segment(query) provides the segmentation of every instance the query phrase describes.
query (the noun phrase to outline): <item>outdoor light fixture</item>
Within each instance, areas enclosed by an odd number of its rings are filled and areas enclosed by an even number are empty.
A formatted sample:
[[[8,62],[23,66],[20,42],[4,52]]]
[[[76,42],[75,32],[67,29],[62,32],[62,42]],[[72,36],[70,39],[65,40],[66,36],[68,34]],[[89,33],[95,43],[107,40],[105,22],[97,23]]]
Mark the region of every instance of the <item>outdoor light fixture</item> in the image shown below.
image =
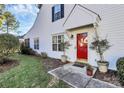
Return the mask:
[[[70,35],[72,36],[69,38],[73,39],[74,35]]]

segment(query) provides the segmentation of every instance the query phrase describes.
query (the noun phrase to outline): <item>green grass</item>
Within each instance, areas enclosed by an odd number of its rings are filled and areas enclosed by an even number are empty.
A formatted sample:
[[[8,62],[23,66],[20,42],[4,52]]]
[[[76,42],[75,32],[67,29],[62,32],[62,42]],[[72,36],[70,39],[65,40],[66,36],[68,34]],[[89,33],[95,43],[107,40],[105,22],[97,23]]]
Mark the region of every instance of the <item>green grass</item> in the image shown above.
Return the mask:
[[[9,70],[3,73],[0,73],[0,87],[5,88],[3,87],[8,88],[16,88],[20,87],[22,88],[27,87],[25,88],[37,87],[39,88],[40,87],[44,88],[45,86],[46,88],[51,79],[51,77],[43,67],[42,63],[40,58],[36,57],[29,56],[23,55],[17,55],[12,58],[14,58],[18,59],[20,63],[21,64],[17,66],[13,68],[12,68]],[[57,87],[55,88],[62,87],[68,87],[68,85],[61,81],[60,80],[59,84],[58,84],[52,87]]]

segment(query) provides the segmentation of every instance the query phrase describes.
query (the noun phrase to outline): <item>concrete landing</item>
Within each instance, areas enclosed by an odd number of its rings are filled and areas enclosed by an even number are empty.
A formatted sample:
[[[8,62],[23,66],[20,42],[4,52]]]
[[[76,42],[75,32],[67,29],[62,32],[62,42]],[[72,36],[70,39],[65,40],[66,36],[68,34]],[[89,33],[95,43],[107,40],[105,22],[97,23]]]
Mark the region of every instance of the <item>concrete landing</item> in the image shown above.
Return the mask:
[[[62,80],[67,83],[73,87],[78,88],[116,88],[119,86],[116,86],[107,82],[102,81],[98,80],[86,75],[86,69],[85,67],[83,68],[73,66],[73,64],[67,64],[62,67],[57,68],[48,72],[50,74],[61,80]],[[96,69],[95,67],[94,70],[94,74],[96,70]]]

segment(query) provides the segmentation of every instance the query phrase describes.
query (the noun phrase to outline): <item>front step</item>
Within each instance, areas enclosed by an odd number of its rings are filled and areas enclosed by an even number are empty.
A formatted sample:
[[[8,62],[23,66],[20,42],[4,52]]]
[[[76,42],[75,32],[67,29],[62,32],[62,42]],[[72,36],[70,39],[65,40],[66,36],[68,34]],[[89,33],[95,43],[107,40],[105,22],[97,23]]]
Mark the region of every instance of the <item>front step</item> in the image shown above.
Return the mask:
[[[87,65],[88,61],[87,59],[77,59],[76,62],[82,63],[86,63]]]

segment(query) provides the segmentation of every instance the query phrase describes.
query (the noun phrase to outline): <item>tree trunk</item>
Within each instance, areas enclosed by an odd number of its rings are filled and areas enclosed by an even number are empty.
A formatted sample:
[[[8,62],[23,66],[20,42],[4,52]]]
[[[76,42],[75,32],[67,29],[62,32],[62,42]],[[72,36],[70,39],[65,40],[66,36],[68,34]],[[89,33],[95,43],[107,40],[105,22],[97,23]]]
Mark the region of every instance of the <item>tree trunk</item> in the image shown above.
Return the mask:
[[[7,35],[9,33],[8,24],[8,17],[6,20],[7,31]]]
[[[8,28],[8,24],[7,27],[7,35],[9,33]]]
[[[103,62],[104,60],[103,53],[101,53],[101,49],[99,53],[100,59],[100,61]]]
[[[99,55],[100,57],[100,61],[103,62],[104,61],[103,52],[102,54],[101,49],[99,45],[98,46]],[[99,43],[99,37],[95,26],[95,32],[96,38],[98,41]]]

